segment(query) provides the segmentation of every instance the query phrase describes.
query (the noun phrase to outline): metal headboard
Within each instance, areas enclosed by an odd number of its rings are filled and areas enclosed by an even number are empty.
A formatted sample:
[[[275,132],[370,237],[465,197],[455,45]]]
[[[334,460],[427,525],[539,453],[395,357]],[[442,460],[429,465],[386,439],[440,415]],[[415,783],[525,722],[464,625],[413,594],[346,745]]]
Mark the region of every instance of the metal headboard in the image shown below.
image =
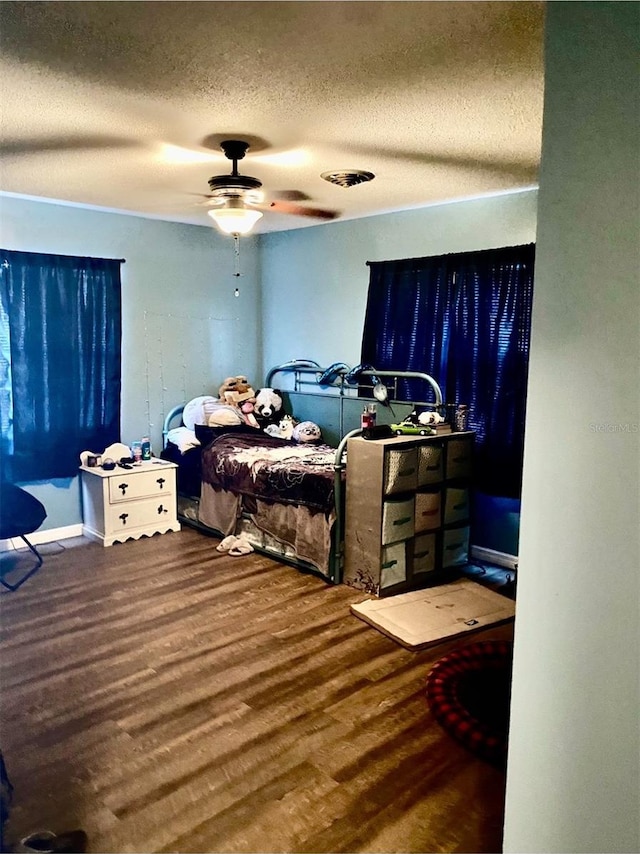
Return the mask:
[[[357,370],[355,382],[352,369],[344,363],[336,363],[328,368],[323,368],[316,362],[309,360],[293,360],[274,367],[267,374],[266,385],[272,388],[274,378],[280,374],[293,376],[293,391],[296,393],[320,395],[338,400],[339,438],[344,435],[349,424],[349,418],[345,416],[345,408],[349,402],[357,400],[371,401],[371,397],[361,398],[358,390],[364,386],[373,390],[383,380],[389,394],[388,404],[406,404],[410,402],[396,400],[398,380],[406,378],[425,381],[433,391],[435,400],[431,401],[410,401],[411,405],[439,409],[443,406],[443,398],[439,383],[431,376],[423,372],[375,370],[376,368]]]
[[[167,435],[170,429],[172,429],[172,422],[176,419],[180,419],[178,426],[182,423],[181,417],[186,403],[183,403],[172,408],[164,419],[162,432],[163,448],[166,446],[167,439]]]
[[[335,388],[338,396],[342,396],[355,391],[354,385],[348,383],[347,376],[351,369],[345,363],[335,367],[333,381],[320,384],[320,379],[325,371],[330,370],[320,366],[317,362],[309,360],[292,360],[271,368],[267,375],[265,384],[268,388],[273,386],[273,378],[279,373],[290,373],[294,375],[295,390],[300,391],[303,385],[330,387]],[[440,407],[443,403],[442,391],[436,380],[431,376],[423,372],[407,371],[391,371],[372,369],[366,369],[358,372],[358,381],[363,377],[370,379],[373,387],[378,379],[382,377],[391,382],[384,384],[391,387],[391,401],[395,399],[397,380],[402,379],[418,379],[427,382],[433,390],[436,401],[414,401],[415,405]]]
[[[274,387],[273,379],[279,374],[293,374],[294,390],[299,393],[314,388],[322,391],[325,396],[343,398],[358,399],[358,387],[346,380],[351,368],[344,363],[340,363],[325,369],[315,361],[304,359],[294,359],[270,369],[266,376],[265,387]],[[414,405],[437,408],[441,407],[443,403],[441,388],[433,377],[423,372],[407,371],[389,371],[373,369],[358,371],[358,384],[362,387],[361,377],[371,380],[370,388],[374,388],[380,379],[384,379],[390,395],[390,403],[397,402],[394,396],[397,392],[397,380],[402,379],[416,379],[424,381],[433,389],[435,401],[411,401]],[[172,408],[166,416],[163,423],[163,448],[166,444],[167,435],[174,421],[181,419],[184,403]],[[319,379],[332,368],[332,380],[320,384]],[[340,415],[340,435],[344,435],[342,404],[341,400]]]

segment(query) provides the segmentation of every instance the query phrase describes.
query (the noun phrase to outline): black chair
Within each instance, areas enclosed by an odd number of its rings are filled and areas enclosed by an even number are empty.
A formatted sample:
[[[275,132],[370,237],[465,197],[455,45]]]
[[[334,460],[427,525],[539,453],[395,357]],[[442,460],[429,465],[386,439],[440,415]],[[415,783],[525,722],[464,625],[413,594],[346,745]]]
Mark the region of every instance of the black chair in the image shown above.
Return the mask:
[[[14,584],[9,583],[0,573],[0,584],[10,591],[16,590],[42,566],[43,559],[33,544],[29,542],[26,535],[32,533],[41,526],[47,515],[44,505],[32,495],[22,488],[5,481],[0,483],[0,540],[21,537],[37,560],[36,564]]]

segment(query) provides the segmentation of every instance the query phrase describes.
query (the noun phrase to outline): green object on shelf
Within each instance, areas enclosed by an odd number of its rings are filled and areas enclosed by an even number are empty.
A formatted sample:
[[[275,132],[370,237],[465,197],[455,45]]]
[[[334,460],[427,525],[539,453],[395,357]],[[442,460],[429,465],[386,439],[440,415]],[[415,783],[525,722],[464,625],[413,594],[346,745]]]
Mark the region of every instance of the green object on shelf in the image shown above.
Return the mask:
[[[390,425],[391,429],[398,435],[415,435],[426,436],[433,435],[435,431],[429,425],[421,425],[419,426],[409,422],[402,422]]]

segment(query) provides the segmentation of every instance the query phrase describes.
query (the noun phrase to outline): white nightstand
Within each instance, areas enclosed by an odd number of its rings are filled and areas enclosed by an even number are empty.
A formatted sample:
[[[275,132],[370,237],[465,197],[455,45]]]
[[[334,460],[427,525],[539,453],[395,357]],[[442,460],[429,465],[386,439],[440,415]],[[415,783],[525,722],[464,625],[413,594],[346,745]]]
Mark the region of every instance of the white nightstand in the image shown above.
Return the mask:
[[[125,469],[118,466],[109,472],[99,468],[80,466],[83,515],[83,535],[101,543],[106,547],[118,542],[171,531],[179,531],[181,527],[177,519],[176,476],[176,464],[158,460],[153,460]]]

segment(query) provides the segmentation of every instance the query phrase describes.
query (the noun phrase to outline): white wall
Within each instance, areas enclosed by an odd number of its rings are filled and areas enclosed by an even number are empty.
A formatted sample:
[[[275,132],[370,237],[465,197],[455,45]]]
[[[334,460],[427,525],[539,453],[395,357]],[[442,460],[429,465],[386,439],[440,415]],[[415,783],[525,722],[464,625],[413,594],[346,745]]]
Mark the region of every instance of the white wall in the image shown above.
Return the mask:
[[[260,237],[262,281],[263,372],[275,365],[296,358],[312,358],[324,366],[340,360],[354,366],[359,363],[369,275],[366,262],[425,256],[530,243],[536,240],[536,190],[522,192],[343,222],[337,222],[286,232],[268,234]],[[354,187],[341,192],[357,192],[363,188]]]
[[[258,249],[256,237],[244,239],[241,246],[241,279],[234,278],[234,242],[211,228],[177,224],[131,216],[0,196],[0,244],[7,249],[60,254],[126,259],[122,269],[122,439],[126,444],[149,434],[155,449],[160,450],[163,417],[173,406],[201,393],[216,392],[224,377],[241,373],[256,378],[261,347]],[[43,530],[81,522],[78,482],[76,478],[28,488],[46,504],[48,515]],[[239,282],[240,296],[234,297],[234,289]]]
[[[635,3],[553,3],[547,6],[546,86],[522,510],[514,675],[504,848],[508,852],[638,852],[640,848],[640,740],[639,736],[640,624],[640,404],[640,204],[640,77],[638,73],[640,7]]]

